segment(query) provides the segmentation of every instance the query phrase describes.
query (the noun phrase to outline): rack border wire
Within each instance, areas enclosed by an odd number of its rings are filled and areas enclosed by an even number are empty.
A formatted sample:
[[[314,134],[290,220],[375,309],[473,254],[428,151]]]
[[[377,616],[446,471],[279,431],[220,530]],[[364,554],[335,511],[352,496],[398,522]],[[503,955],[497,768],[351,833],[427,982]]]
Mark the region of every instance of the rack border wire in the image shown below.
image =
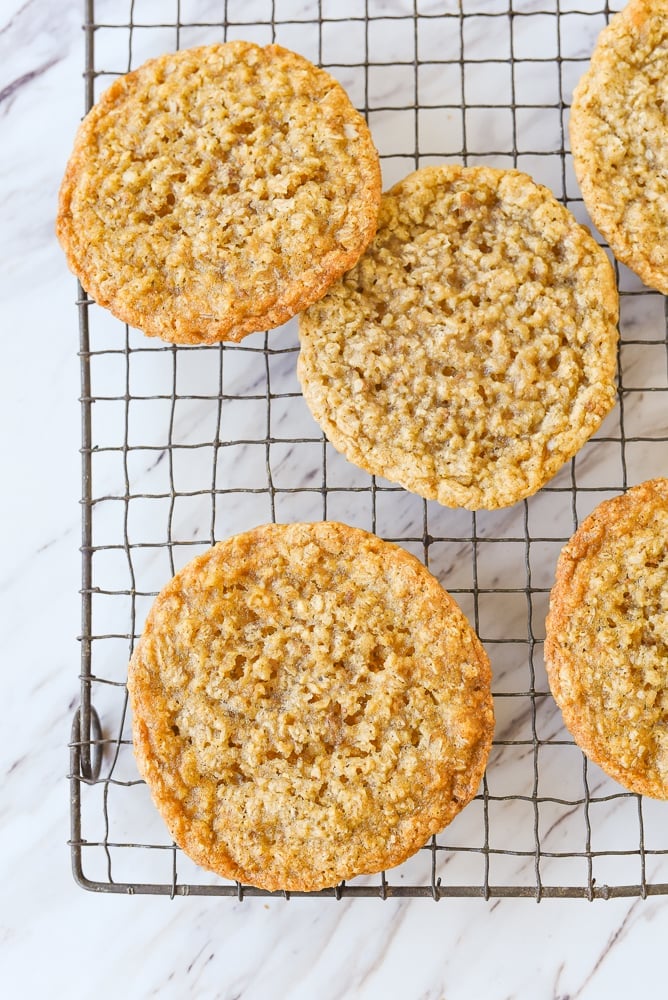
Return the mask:
[[[145,553],[166,550],[171,575],[176,571],[175,554],[201,544],[202,539],[181,539],[175,526],[176,500],[210,498],[209,544],[217,541],[217,502],[222,497],[242,493],[268,499],[271,518],[277,520],[277,502],[298,493],[320,498],[322,519],[327,519],[333,498],[340,494],[370,501],[370,529],[378,530],[379,506],[388,498],[397,502],[404,491],[370,477],[367,485],[338,485],[331,481],[325,435],[278,435],[273,428],[272,407],[299,398],[298,391],[272,391],[273,363],[296,353],[296,346],[275,347],[266,333],[261,346],[233,345],[185,349],[217,357],[217,392],[180,393],[177,367],[181,348],[166,346],[160,350],[169,361],[168,391],[154,394],[132,393],[131,361],[155,349],[133,345],[126,325],[124,346],[91,350],[90,319],[91,300],[79,285],[76,303],[79,317],[81,388],[82,531],[80,704],[72,723],[69,768],[72,870],[77,884],[93,892],[182,896],[357,898],[533,897],[601,899],[668,894],[668,880],[647,878],[648,860],[667,861],[668,846],[647,847],[642,798],[623,791],[603,795],[591,784],[588,761],[581,755],[582,794],[539,795],[540,757],[545,748],[573,748],[573,743],[560,732],[545,737],[536,724],[540,708],[551,695],[537,680],[535,656],[540,639],[536,631],[534,599],[547,595],[549,588],[533,581],[532,546],[567,541],[567,532],[552,535],[532,530],[529,500],[519,504],[522,531],[488,534],[480,516],[471,512],[467,529],[437,531],[425,500],[410,532],[379,532],[389,540],[419,548],[427,567],[435,544],[464,547],[471,555],[470,585],[447,587],[453,595],[471,598],[470,616],[478,633],[484,632],[480,602],[491,595],[525,597],[527,630],[523,637],[481,635],[486,644],[527,650],[528,683],[495,692],[495,702],[529,702],[529,731],[497,736],[494,751],[530,753],[532,779],[526,793],[498,794],[485,777],[476,800],[482,807],[481,844],[443,844],[436,835],[418,853],[428,859],[429,876],[401,885],[382,871],[370,885],[368,879],[312,893],[272,893],[236,883],[207,884],[178,879],[180,854],[176,845],[114,838],[112,792],[143,784],[137,776],[121,779],[114,773],[121,755],[132,746],[124,728],[128,711],[125,681],[104,676],[93,669],[94,644],[103,640],[135,643],[139,603],[155,593],[140,586],[133,561]],[[568,191],[563,67],[588,58],[562,52],[562,18],[567,15],[610,17],[614,11],[607,1],[594,9],[563,8],[563,0],[516,9],[521,0],[492,1],[493,10],[466,13],[467,0],[432,5],[449,9],[423,12],[424,2],[412,0],[412,10],[392,14],[373,0],[357,0],[362,13],[346,18],[363,26],[363,61],[330,63],[323,59],[323,24],[341,24],[344,19],[323,14],[324,0],[313,0],[314,18],[276,18],[278,0],[266,0],[267,18],[253,23],[267,28],[274,42],[278,25],[318,25],[317,62],[325,67],[361,69],[364,113],[413,112],[412,149],[381,153],[381,160],[411,160],[414,168],[433,156],[468,160],[502,157],[516,167],[522,157],[560,157],[561,200],[572,205],[582,201]],[[668,436],[626,433],[624,405],[631,393],[668,391],[668,299],[663,307],[664,339],[624,337],[619,346],[619,432],[596,436],[597,445],[619,447],[622,481],[617,485],[579,483],[576,457],[567,468],[568,482],[550,483],[541,494],[569,501],[572,531],[579,522],[578,500],[628,488],[627,449],[631,444],[668,443]],[[134,16],[142,0],[128,0],[128,23],[96,22],[96,0],[85,0],[85,111],[95,103],[95,80],[127,70],[95,68],[95,35],[100,29],[127,30],[127,69],[132,66],[134,30],[171,29],[179,48],[186,28],[229,30],[251,28],[251,23],[228,16],[232,0],[221,0],[222,15],[218,21],[184,22],[181,0],[174,0],[175,20],[143,23]],[[461,113],[461,145],[456,153],[425,149],[421,142],[420,68],[428,64],[458,70],[462,101],[437,105],[441,110]],[[638,847],[595,849],[593,809],[603,804],[621,808],[636,800]],[[546,805],[582,812],[585,830],[583,850],[547,850],[542,841],[540,807]],[[510,149],[473,151],[468,143],[467,110],[510,109],[512,140]],[[272,448],[285,446],[297,450],[318,447],[323,472],[319,484],[280,485],[273,474]],[[265,485],[251,487],[219,486],[219,463],[225,450],[247,445],[262,448]],[[522,546],[525,586],[496,586],[483,578],[480,563],[482,546],[508,544]],[[370,25],[374,19],[412,23],[413,60],[370,60]],[[559,112],[560,150],[521,149],[518,143],[518,113],[528,107]],[[518,63],[552,63],[558,67],[558,100],[534,105],[517,101],[516,70]],[[467,100],[467,66],[489,63],[509,67],[510,101],[501,105]],[[625,385],[623,348],[666,346],[666,385]],[[143,401],[169,404],[166,446],[129,443],[130,405]],[[494,847],[492,809],[523,803],[531,808],[532,847]],[[515,23],[530,16],[555,17],[557,48],[555,57],[516,56]],[[501,59],[466,57],[466,27],[471,16],[496,24],[508,21],[509,54]],[[414,103],[370,102],[369,69],[399,65],[413,70]],[[175,440],[176,402],[213,403],[215,428],[211,441],[183,443]],[[458,57],[420,60],[418,34],[421,21],[446,17],[459,34]],[[113,878],[113,855],[121,850],[169,857],[170,876],[156,881]],[[262,356],[264,391],[241,395],[225,391],[225,360],[249,353]],[[136,500],[167,503],[165,539],[133,542],[129,532],[130,504]],[[223,435],[224,407],[243,399],[265,404],[264,434],[259,438]],[[177,489],[175,458],[181,451],[193,453],[202,448],[212,450],[211,485],[197,489]],[[124,431],[122,444],[95,445],[91,412],[95,402],[122,406]],[[155,465],[167,456],[168,489],[134,489],[129,455],[159,453]],[[129,623],[115,631],[94,630],[93,601],[103,595],[129,601]],[[93,558],[122,552],[129,575],[129,586],[100,587],[94,583]],[[95,495],[93,456],[118,455],[122,460],[122,489]],[[483,858],[480,880],[443,881],[441,860],[454,852]],[[109,366],[116,358],[124,364],[123,388],[110,395],[93,391],[90,365],[100,357]],[[104,502],[123,505],[122,537],[100,543],[94,536],[94,514]],[[593,873],[596,860],[638,858],[639,881],[599,882]],[[582,860],[587,874],[580,884],[554,884],[543,878],[543,860]],[[533,863],[533,880],[495,881],[489,868],[492,857]],[[116,727],[107,730],[93,703],[93,685],[122,694]],[[101,788],[102,826],[97,838],[84,834],[84,794]],[[85,875],[84,855],[91,848],[102,852],[106,877]],[[620,289],[621,301],[654,293]]]

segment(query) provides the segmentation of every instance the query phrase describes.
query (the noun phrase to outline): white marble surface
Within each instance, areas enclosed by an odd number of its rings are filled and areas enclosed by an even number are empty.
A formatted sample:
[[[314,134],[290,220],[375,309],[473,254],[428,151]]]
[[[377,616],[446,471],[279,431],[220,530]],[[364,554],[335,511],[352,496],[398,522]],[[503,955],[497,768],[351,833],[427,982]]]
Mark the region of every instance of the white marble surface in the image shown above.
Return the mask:
[[[70,874],[66,740],[78,694],[80,556],[79,378],[75,288],[52,234],[57,189],[83,103],[83,38],[80,0],[0,0],[0,199],[3,451],[3,607],[5,699],[1,753],[0,950],[6,996],[69,997],[373,998],[566,1000],[660,995],[668,910],[666,898],[597,901],[465,900],[246,900],[97,895],[76,888]],[[533,806],[522,801],[533,789],[533,740],[564,737],[550,699],[538,697],[535,723],[529,699],[506,697],[527,689],[531,678],[525,650],[511,640],[527,637],[525,521],[539,541],[530,546],[537,691],[545,689],[539,652],[546,595],[561,539],[573,529],[569,494],[548,491],[514,510],[478,517],[479,622],[494,663],[498,738],[518,745],[496,747],[489,767],[491,884],[534,884],[534,859],[494,852],[533,850]],[[510,80],[506,62],[468,65],[464,97],[472,106],[462,119],[460,66],[421,66],[418,138],[426,162],[460,154],[464,129],[471,162],[512,162],[512,120],[505,108]],[[415,114],[400,109],[414,89],[413,35],[396,22],[374,20],[367,35],[373,61],[367,82],[374,130],[389,184],[414,166]],[[210,540],[269,517],[268,497],[240,498],[202,496],[132,501],[128,527],[130,542],[164,539],[170,524],[177,566]],[[666,435],[664,395],[642,390],[666,387],[663,304],[659,296],[628,296],[623,302],[623,339],[622,355],[624,382],[627,438]],[[175,450],[171,472],[178,492],[210,489],[212,441],[217,419],[218,354],[178,353],[178,393],[211,397],[178,402],[171,442],[206,447]],[[523,62],[516,69],[518,163],[562,195],[559,110],[534,108],[559,99],[555,64]],[[169,401],[133,405],[127,431],[133,447],[126,470],[113,450],[95,455],[94,492],[99,498],[123,492],[125,471],[134,493],[168,492],[170,464],[163,459]],[[590,812],[596,883],[638,881],[639,859],[613,853],[638,847],[638,805],[590,767]],[[291,397],[273,403],[272,428],[271,468],[275,487],[320,485],[323,447],[300,399]],[[586,881],[585,861],[548,856],[584,850],[584,811],[545,801],[538,814],[543,884]],[[428,507],[430,533],[454,540],[431,546],[431,566],[472,615],[471,573],[471,516]],[[619,491],[623,477],[618,407],[598,436],[577,458],[578,514],[583,517],[600,497],[590,487]],[[465,29],[466,54],[503,60],[510,49],[509,19],[480,17],[508,9],[504,0],[470,1]],[[554,0],[515,0],[515,55],[557,54],[553,17]],[[121,790],[110,802],[111,839],[166,838],[142,790]],[[574,748],[549,746],[541,754],[539,795],[567,800],[582,796],[581,758]],[[171,393],[173,355],[131,331],[133,394]],[[390,537],[419,537],[424,505],[406,494],[378,492],[375,512],[377,532]],[[562,0],[561,55],[585,56],[603,19],[572,12],[599,10],[596,0]],[[264,445],[221,450],[217,484],[265,486]],[[261,354],[226,354],[225,391],[262,398],[266,387]],[[456,58],[460,50],[457,19],[422,20],[417,35],[421,59]],[[363,25],[341,20],[323,33],[323,62],[355,61],[365,49]],[[625,445],[629,484],[667,469],[666,444],[634,440]],[[264,399],[250,399],[224,410],[220,439],[233,439],[241,421],[248,438],[264,439]],[[123,402],[95,404],[94,443],[114,449],[126,434]],[[129,632],[132,609],[123,596],[100,598],[94,604],[95,632]],[[148,548],[132,550],[138,590],[155,591],[169,574],[169,560]],[[341,491],[329,495],[327,515],[372,527],[370,496]],[[101,396],[124,393],[124,356],[110,354],[93,360],[93,391]],[[128,560],[105,548],[94,559],[95,584],[102,589],[127,589]],[[164,879],[164,854],[127,861],[120,850],[112,855],[116,879]],[[97,503],[94,528],[96,545],[122,543],[121,500]],[[94,647],[97,675],[123,681],[128,642],[108,640]],[[323,516],[320,493],[277,494],[278,519]],[[463,846],[480,843],[482,803],[473,804],[439,842]],[[127,69],[127,33],[98,32],[98,68]],[[133,63],[176,44],[173,27],[135,30]],[[439,871],[446,883],[481,880],[480,856],[455,851]],[[644,802],[645,844],[650,850],[668,847],[666,806]],[[99,684],[94,696],[108,736],[118,733],[123,690]],[[93,347],[124,348],[124,329],[92,306]],[[285,24],[278,40],[318,59],[318,36],[309,24]],[[295,392],[293,351],[271,357],[271,391]],[[329,486],[366,485],[366,478],[328,451]],[[181,20],[220,21],[223,4],[181,0]],[[136,1],[136,20],[173,22],[177,3]],[[241,21],[265,16],[271,3],[228,1],[228,16]],[[341,19],[365,10],[359,0],[323,0],[323,13]],[[279,17],[305,19],[314,6],[305,0],[275,0]],[[336,71],[358,104],[364,100],[363,73],[342,67]],[[129,3],[99,2],[98,20],[123,23]],[[666,860],[651,852],[646,859],[646,879],[668,881]],[[418,0],[420,14],[457,12],[455,0]],[[424,854],[389,880],[424,880]],[[183,30],[183,45],[222,37],[221,29]],[[412,3],[370,0],[372,15],[412,9]],[[132,758],[124,747],[113,775],[132,781]],[[268,42],[269,29],[247,25],[229,33]],[[564,62],[565,101],[583,63]],[[88,839],[99,836],[99,802],[86,813]],[[295,345],[293,326],[271,338],[277,350]],[[106,869],[91,851],[90,877],[106,878]],[[138,597],[134,609],[138,629],[150,598]],[[638,281],[624,271],[622,289],[640,291]],[[572,471],[566,468],[551,486],[569,487]],[[515,585],[521,593],[485,594],[485,589]],[[565,194],[577,199],[575,181],[567,168]],[[198,878],[179,860],[179,881]],[[313,437],[314,444],[290,447],[291,437]]]

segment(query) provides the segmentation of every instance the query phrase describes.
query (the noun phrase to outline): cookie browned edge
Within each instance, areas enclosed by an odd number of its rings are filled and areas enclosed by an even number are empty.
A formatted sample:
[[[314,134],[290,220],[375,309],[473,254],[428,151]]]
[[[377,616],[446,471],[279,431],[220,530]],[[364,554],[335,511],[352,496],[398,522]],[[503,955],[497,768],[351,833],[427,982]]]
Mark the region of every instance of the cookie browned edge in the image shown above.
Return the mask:
[[[615,257],[639,276],[646,285],[668,296],[668,272],[666,267],[655,268],[648,256],[617,222],[616,214],[601,198],[601,186],[594,182],[597,170],[590,162],[589,147],[589,131],[599,116],[591,113],[588,106],[591,93],[598,90],[596,79],[599,72],[604,72],[611,52],[615,52],[618,41],[628,34],[636,37],[648,21],[661,16],[668,17],[668,3],[664,0],[629,0],[627,6],[613,16],[609,23],[599,34],[589,67],[580,79],[573,92],[569,122],[569,131],[574,170],[587,209],[594,223],[608,243]]]
[[[266,524],[223,541],[185,565],[159,593],[149,612],[143,632],[130,661],[127,686],[132,714],[133,747],[139,773],[148,786],[154,803],[175,842],[197,865],[218,875],[270,891],[286,890],[309,892],[331,887],[332,881],[318,881],[309,871],[285,885],[270,874],[249,883],[244,869],[234,861],[220,842],[214,851],[206,845],[213,839],[207,830],[194,830],[178,803],[173,801],[153,751],[149,729],[142,716],[146,699],[151,697],[146,668],[142,663],[143,635],[160,631],[160,615],[163,604],[185,587],[189,579],[195,579],[216,550],[238,540],[246,540],[249,548],[261,556],[265,536],[276,528],[276,524]],[[373,534],[340,522],[317,522],[310,524],[296,523],[282,527],[313,529],[330,540],[342,535],[353,559],[360,543],[385,552],[391,548],[397,572],[407,573],[413,580],[415,593],[420,591],[431,612],[427,621],[454,614],[461,622],[460,634],[467,640],[467,653],[477,662],[479,686],[487,688],[486,709],[476,716],[481,726],[473,764],[464,775],[458,774],[454,783],[452,799],[447,802],[447,808],[422,814],[415,818],[411,836],[391,851],[376,855],[368,855],[364,866],[355,871],[341,872],[338,881],[360,875],[371,874],[399,865],[421,848],[431,836],[447,826],[475,796],[485,771],[494,734],[494,716],[491,692],[491,665],[481,642],[457,603],[417,558],[394,543],[384,542]]]
[[[363,116],[354,109],[343,87],[332,76],[332,95],[336,95],[336,106],[347,120],[354,113],[362,127],[358,160],[361,165],[360,173],[368,176],[369,198],[359,216],[357,245],[351,250],[333,250],[297,278],[271,307],[257,314],[246,314],[240,321],[232,317],[225,321],[204,320],[176,330],[137,309],[130,308],[112,296],[103,294],[85,260],[74,253],[73,222],[70,207],[75,178],[86,158],[84,138],[106,114],[108,110],[131,96],[140,73],[148,67],[174,55],[170,53],[147,61],[139,67],[115,80],[90,110],[80,125],[59,191],[56,234],[66,257],[69,269],[76,275],[85,291],[93,297],[96,303],[110,310],[115,317],[145,333],[176,344],[205,344],[223,341],[238,342],[251,333],[275,328],[286,322],[323,296],[334,281],[354,265],[375,235],[382,188],[379,158],[369,130]],[[236,48],[241,58],[246,51],[259,48],[286,61],[309,66],[317,73],[327,73],[302,56],[275,44],[264,46],[242,41],[221,43]],[[213,46],[198,46],[203,51]]]
[[[575,609],[588,599],[586,581],[582,580],[575,586],[575,572],[582,561],[596,556],[610,531],[614,531],[620,515],[627,514],[629,507],[633,506],[639,525],[646,525],[659,494],[663,506],[668,506],[668,479],[656,478],[633,487],[626,493],[602,502],[583,522],[562,550],[557,565],[555,583],[551,591],[549,612],[546,619],[546,636],[544,646],[545,667],[551,692],[562,714],[565,725],[582,751],[607,774],[626,788],[636,793],[662,799],[668,797],[668,791],[664,786],[649,780],[643,770],[620,767],[613,758],[607,755],[589,726],[584,723],[579,708],[579,701],[573,694],[570,684],[576,657],[560,641],[564,625]]]

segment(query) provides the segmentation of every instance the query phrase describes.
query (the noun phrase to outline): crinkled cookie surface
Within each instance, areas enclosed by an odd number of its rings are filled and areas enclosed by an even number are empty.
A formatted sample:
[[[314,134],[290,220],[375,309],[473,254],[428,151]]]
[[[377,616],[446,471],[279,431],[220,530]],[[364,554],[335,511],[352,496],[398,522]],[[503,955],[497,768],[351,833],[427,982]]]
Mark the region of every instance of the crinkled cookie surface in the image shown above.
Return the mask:
[[[450,165],[424,168],[408,176],[382,197],[377,236],[356,266],[300,317],[299,375],[307,405],[333,445],[353,463],[445,505],[472,509],[505,507],[535,492],[586,442],[614,404],[618,306],[614,274],[605,253],[548,190],[517,171]]]
[[[570,116],[570,131],[574,165],[585,203],[593,221],[606,239],[616,257],[634,271],[648,285],[668,295],[668,69],[668,0],[631,0],[600,35],[588,69],[575,89]]]
[[[489,663],[482,646],[455,602],[415,557],[367,532],[332,522],[313,524],[267,525],[221,543],[186,566],[158,595],[131,661],[128,684],[133,712],[134,745],[139,768],[175,841],[199,864],[222,875],[268,889],[314,890],[336,884],[339,880],[397,865],[456,816],[477,792],[494,732]]]
[[[277,326],[317,299],[340,274],[353,265],[375,232],[380,192],[379,160],[366,124],[337,81],[302,57],[275,45],[264,47],[237,41],[185,50],[154,59],[115,81],[85,118],[79,130],[61,189],[57,231],[71,268],[97,302],[147,334],[182,344],[239,340],[248,333]]]
[[[662,799],[668,798],[668,479],[656,479],[636,486],[624,494],[601,504],[582,524],[561,553],[550,602],[545,649],[546,666],[553,695],[576,742],[595,763],[629,790]]]

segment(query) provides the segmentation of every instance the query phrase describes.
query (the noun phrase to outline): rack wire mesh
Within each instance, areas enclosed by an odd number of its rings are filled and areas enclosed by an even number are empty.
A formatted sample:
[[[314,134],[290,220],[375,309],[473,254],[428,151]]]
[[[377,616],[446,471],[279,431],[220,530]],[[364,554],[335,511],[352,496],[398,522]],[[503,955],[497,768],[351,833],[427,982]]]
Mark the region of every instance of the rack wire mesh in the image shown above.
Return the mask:
[[[231,345],[180,348],[156,343],[112,318],[79,290],[82,391],[82,571],[81,704],[73,722],[70,772],[73,870],[79,884],[94,891],[178,895],[265,895],[199,870],[170,840],[136,771],[132,753],[125,684],[128,658],[154,595],[179,567],[216,540],[268,520],[339,519],[371,530],[419,555],[460,603],[484,641],[493,665],[497,729],[486,777],[476,798],[453,823],[400,868],[308,895],[394,897],[507,896],[604,898],[668,893],[668,844],[665,805],[627,793],[583,757],[566,732],[548,690],[542,658],[545,613],[558,552],[577,525],[599,502],[667,467],[668,317],[665,299],[615,264],[621,295],[618,405],[594,439],[537,495],[504,511],[471,513],[442,508],[353,468],[328,445],[303,403],[295,376],[296,324]],[[382,161],[385,187],[418,166],[450,160],[519,167],[550,187],[581,221],[588,222],[569,162],[567,120],[571,90],[585,67],[598,32],[621,4],[591,0],[142,0],[85,0],[86,110],[114,77],[169,49],[236,37],[294,48],[334,74],[368,118]]]

